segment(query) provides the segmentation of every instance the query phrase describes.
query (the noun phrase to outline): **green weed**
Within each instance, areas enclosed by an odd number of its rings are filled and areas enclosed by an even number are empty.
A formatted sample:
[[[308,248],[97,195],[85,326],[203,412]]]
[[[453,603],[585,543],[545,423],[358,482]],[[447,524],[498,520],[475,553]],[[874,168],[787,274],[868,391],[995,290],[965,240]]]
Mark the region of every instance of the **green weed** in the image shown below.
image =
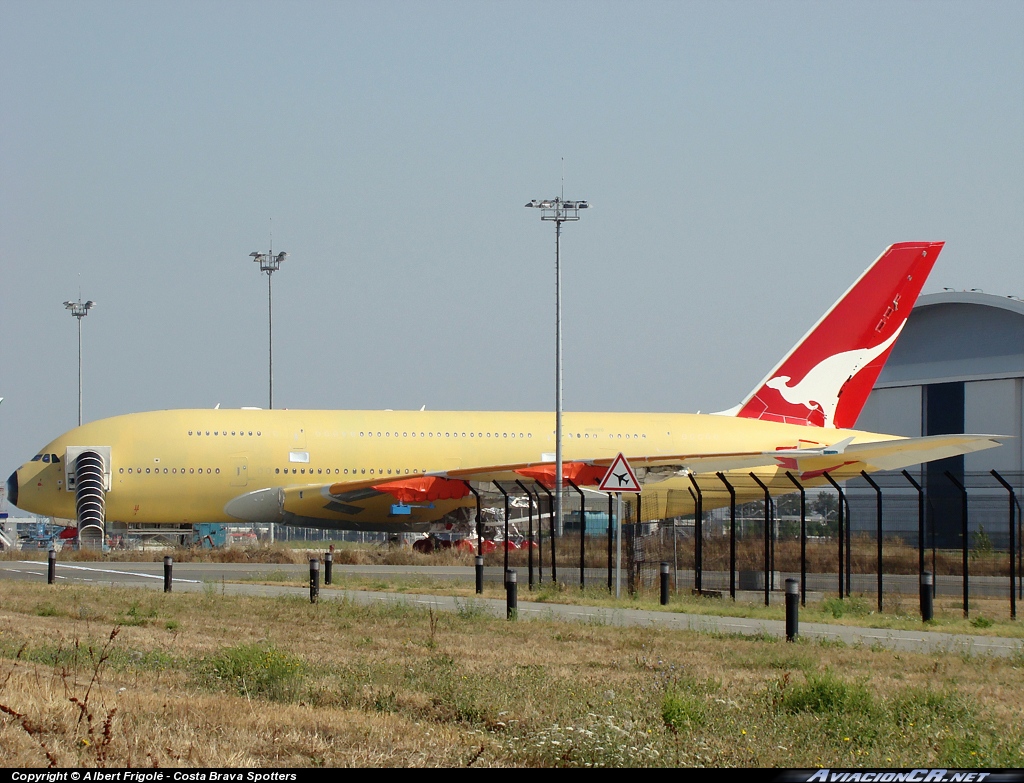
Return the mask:
[[[781,709],[790,713],[808,712],[818,714],[870,714],[874,708],[873,699],[864,684],[848,683],[827,670],[819,674],[809,673],[804,684],[790,684],[786,681],[780,682],[778,704]]]
[[[226,648],[220,653],[205,660],[206,668],[212,678],[239,694],[251,698],[261,698],[273,701],[289,701],[295,698],[300,690],[305,672],[305,667],[300,659],[270,645],[256,644],[246,644]]]
[[[137,601],[133,601],[123,615],[117,618],[118,624],[124,626],[131,626],[135,627],[148,625],[151,620],[156,617],[158,613],[156,608],[142,609]]]
[[[854,596],[843,599],[836,597],[825,599],[821,604],[821,611],[826,614],[831,614],[834,618],[838,619],[844,616],[859,617],[863,617],[871,614],[871,609],[865,598],[858,596]]]
[[[463,600],[457,599],[455,600],[456,614],[460,620],[480,621],[491,618],[485,606],[472,599]]]

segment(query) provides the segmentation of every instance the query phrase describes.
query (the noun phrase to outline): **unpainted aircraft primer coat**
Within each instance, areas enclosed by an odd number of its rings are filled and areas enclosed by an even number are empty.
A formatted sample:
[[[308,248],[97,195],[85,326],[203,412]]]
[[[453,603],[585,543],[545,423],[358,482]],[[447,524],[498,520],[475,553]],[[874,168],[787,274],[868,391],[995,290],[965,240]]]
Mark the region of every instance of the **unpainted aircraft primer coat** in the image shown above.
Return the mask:
[[[8,498],[21,509],[40,514],[76,519],[76,468],[91,454],[91,486],[102,486],[106,522],[179,525],[200,522],[253,522],[363,530],[423,530],[460,507],[476,503],[468,488],[497,481],[554,487],[554,421],[552,412],[218,410],[155,410],[86,423],[55,439],[8,479]],[[564,478],[594,488],[618,454],[624,453],[642,481],[645,519],[693,513],[670,498],[688,497],[693,478],[702,487],[704,510],[729,503],[719,472],[732,477],[741,501],[761,495],[746,477],[752,471],[777,494],[794,491],[787,471],[811,486],[822,483],[825,471],[840,481],[865,471],[890,470],[1001,445],[994,435],[951,435],[909,438],[851,430],[943,246],[942,242],[910,242],[890,246],[737,408],[717,414],[565,413],[563,419]]]

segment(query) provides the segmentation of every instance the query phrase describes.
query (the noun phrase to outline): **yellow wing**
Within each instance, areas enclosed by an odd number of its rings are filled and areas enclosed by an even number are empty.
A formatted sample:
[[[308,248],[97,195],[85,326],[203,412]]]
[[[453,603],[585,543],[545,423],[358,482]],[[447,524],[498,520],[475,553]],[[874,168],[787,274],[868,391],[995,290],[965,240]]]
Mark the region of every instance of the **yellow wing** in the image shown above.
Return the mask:
[[[416,476],[285,486],[258,490],[233,499],[225,507],[228,514],[247,521],[369,531],[420,531],[458,508],[476,505],[473,488],[498,482],[511,487],[518,481],[530,488],[537,481],[550,488],[554,482],[554,465],[550,461],[464,468]],[[756,472],[775,495],[796,491],[786,472],[809,486],[825,483],[825,472],[840,482],[866,471],[893,470],[928,461],[1001,446],[1000,436],[976,435],[940,435],[852,444],[853,438],[828,446],[810,449],[784,449],[775,451],[662,455],[635,455],[628,458],[644,487],[645,505],[649,491],[657,509],[657,495],[676,489],[686,492],[694,483],[706,493],[705,510],[728,503],[728,492],[716,474],[721,473],[743,490],[737,500],[757,498],[762,490],[749,479],[749,472]],[[603,457],[592,460],[576,460],[563,464],[564,479],[580,486],[596,486],[614,458]]]

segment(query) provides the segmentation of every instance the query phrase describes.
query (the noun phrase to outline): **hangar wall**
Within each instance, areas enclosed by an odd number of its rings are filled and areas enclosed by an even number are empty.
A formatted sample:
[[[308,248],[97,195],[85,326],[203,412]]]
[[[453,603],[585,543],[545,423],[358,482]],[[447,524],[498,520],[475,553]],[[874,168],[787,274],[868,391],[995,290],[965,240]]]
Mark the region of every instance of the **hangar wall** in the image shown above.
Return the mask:
[[[993,469],[1005,474],[1018,474],[1024,469],[1024,302],[1014,298],[974,292],[944,292],[920,297],[876,384],[856,425],[860,429],[909,436],[955,431],[1013,436],[1011,440],[1000,448],[965,456],[961,470],[986,472]],[[1019,474],[1014,483],[1021,484]]]

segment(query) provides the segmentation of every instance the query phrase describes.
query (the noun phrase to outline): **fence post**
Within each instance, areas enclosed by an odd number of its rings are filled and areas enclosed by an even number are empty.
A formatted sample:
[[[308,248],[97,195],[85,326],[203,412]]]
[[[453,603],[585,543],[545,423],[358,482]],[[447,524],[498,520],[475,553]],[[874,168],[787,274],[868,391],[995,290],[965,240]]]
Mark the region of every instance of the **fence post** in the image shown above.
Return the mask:
[[[581,503],[580,512],[580,588],[582,591],[585,587],[585,553],[586,549],[585,545],[586,535],[586,499],[583,491],[569,478],[566,483],[579,494]]]
[[[755,473],[750,472],[750,476],[762,489],[764,493],[765,516],[764,521],[764,598],[765,606],[770,606],[770,590],[771,574],[769,573],[770,565],[770,530],[771,500],[769,488],[759,479]]]
[[[969,617],[969,551],[968,498],[965,486],[949,471],[945,471],[945,475],[961,493],[962,541],[963,608],[963,615],[965,619]]]
[[[532,591],[534,584],[534,552],[533,554],[534,541],[533,496],[523,483],[517,479],[516,483],[524,492],[528,500],[529,518],[529,522],[528,535],[526,539],[528,548],[528,590]],[[538,500],[538,509],[539,507],[539,498]]]
[[[614,543],[614,523],[613,519],[614,515],[613,504],[614,500],[613,493],[608,493],[608,509],[607,514],[608,518],[607,539],[607,589],[610,594],[613,589],[613,575],[614,555],[613,551]]]
[[[172,580],[173,556],[166,556],[163,558],[164,568],[164,592],[168,593],[172,592]]]
[[[660,562],[660,602],[663,607],[669,603],[670,577],[670,564],[666,561]]]
[[[806,583],[807,579],[806,572],[806,494],[805,489],[801,483],[794,477],[790,471],[786,471],[786,475],[793,484],[798,488],[800,495],[800,518],[801,574],[800,580],[801,604],[806,607]]]
[[[508,494],[497,480],[492,482],[504,498],[504,530],[503,534],[504,540],[504,555],[503,566],[506,573],[509,568],[509,550],[508,546],[509,532],[510,503]]]
[[[735,582],[736,564],[736,493],[734,488],[728,481],[722,471],[715,474],[728,490],[730,498],[730,596],[735,602],[736,596],[736,586]]]
[[[990,473],[1009,492],[1009,517],[1008,515],[1010,570],[1010,593],[1011,619],[1016,620],[1016,565],[1015,512],[1019,507],[1014,489],[994,468]]]
[[[844,564],[843,560],[844,552],[844,542],[843,537],[844,529],[844,507],[845,493],[841,486],[834,480],[830,474],[826,471],[822,475],[836,490],[839,494],[837,506],[837,526],[838,548],[838,579],[839,595],[840,599],[844,599],[844,582],[843,578]]]
[[[862,470],[861,473],[863,477],[874,489],[876,493],[876,525],[877,547],[877,610],[881,614],[883,610],[883,548],[882,495],[881,490],[877,483],[871,478],[867,472]]]
[[[919,578],[925,573],[925,531],[924,527],[925,513],[924,492],[922,487],[905,468],[901,473],[915,489],[918,495],[918,524]]]
[[[473,488],[470,482],[463,480],[468,491],[474,495],[476,502],[476,532],[478,545],[477,548],[477,555],[482,556],[482,530],[483,526],[482,521],[482,512],[480,495],[477,490]]]
[[[484,557],[481,554],[475,557],[475,586],[476,594],[483,594]]]
[[[55,584],[56,551],[51,544],[51,548],[48,551],[48,559],[47,582],[49,584]]]
[[[553,493],[543,483],[538,483],[538,486],[543,489],[548,498],[549,504],[549,518],[551,553],[551,583],[557,582],[556,544],[555,541],[555,524],[554,501]],[[542,567],[543,553],[542,547],[543,539],[543,535],[541,535],[541,552],[540,556],[541,562],[539,579],[542,584],[543,581],[543,565]],[[543,521],[540,514],[540,509],[539,492],[538,494],[538,525],[542,530],[543,526]]]
[[[699,595],[702,591],[703,549],[703,512],[702,491],[693,473],[689,473],[689,479],[695,491],[695,506],[694,510],[695,518],[695,587]]]

